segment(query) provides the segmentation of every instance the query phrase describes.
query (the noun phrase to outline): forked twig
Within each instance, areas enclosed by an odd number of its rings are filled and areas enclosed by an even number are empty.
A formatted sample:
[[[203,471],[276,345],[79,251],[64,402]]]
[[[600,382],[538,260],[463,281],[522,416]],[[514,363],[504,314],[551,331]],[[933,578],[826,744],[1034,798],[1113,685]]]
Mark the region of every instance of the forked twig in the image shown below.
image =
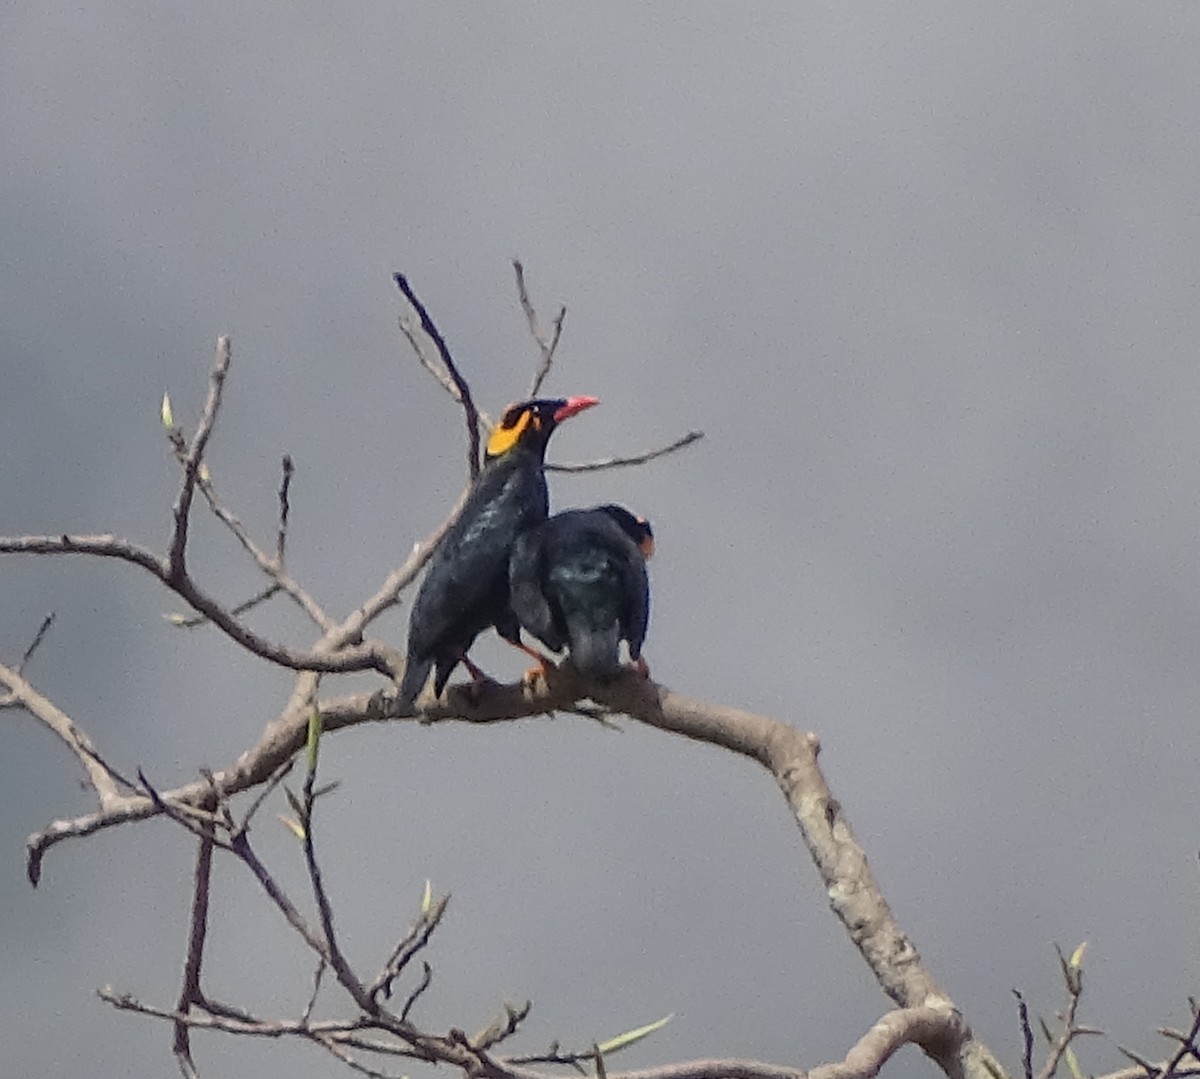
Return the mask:
[[[198,843],[188,946],[184,967],[184,975],[176,1011],[186,1016],[194,1005],[203,1003],[200,979],[204,948],[207,934],[211,875],[214,845],[214,825],[210,823],[205,826]],[[182,1070],[187,1074],[187,1068],[195,1073],[195,1065],[191,1054],[190,1033],[186,1023],[176,1022],[174,1026],[173,1050]]]
[[[561,305],[552,323],[551,332],[549,336],[544,333],[535,310],[530,299],[526,285],[523,266],[520,260],[513,258],[512,263],[515,275],[519,302],[526,317],[530,332],[538,346],[541,354],[541,363],[530,385],[528,397],[535,398],[549,374],[553,364],[555,352],[560,341],[567,310],[566,305]]]

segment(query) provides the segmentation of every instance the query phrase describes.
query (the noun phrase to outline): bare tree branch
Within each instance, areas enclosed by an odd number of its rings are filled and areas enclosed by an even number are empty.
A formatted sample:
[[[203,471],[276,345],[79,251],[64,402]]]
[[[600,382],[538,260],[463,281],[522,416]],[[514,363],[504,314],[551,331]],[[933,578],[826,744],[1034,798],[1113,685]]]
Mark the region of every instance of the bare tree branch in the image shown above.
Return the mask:
[[[310,778],[303,803],[306,856],[325,931],[322,936],[305,922],[251,849],[243,831],[230,848],[245,863],[292,926],[322,958],[310,1000],[299,1023],[260,1020],[248,1013],[220,1009],[205,1000],[199,989],[199,958],[204,933],[194,915],[189,961],[184,994],[200,1008],[200,1015],[181,1004],[173,1012],[144,1005],[127,995],[104,989],[100,995],[115,1006],[173,1022],[176,1029],[177,1054],[183,1069],[193,1068],[186,1034],[194,1026],[269,1037],[291,1034],[317,1042],[344,1062],[351,1062],[348,1045],[379,1053],[396,1053],[453,1065],[485,1079],[552,1079],[515,1062],[490,1056],[487,1050],[514,1033],[529,1011],[528,1003],[517,1009],[507,1004],[504,1018],[493,1023],[472,1040],[453,1028],[445,1035],[425,1034],[406,1020],[407,1009],[423,986],[413,991],[402,1017],[386,1011],[363,985],[335,946],[326,895],[315,866],[312,832],[313,791]],[[946,1000],[927,1006],[903,1008],[884,1015],[841,1060],[806,1072],[750,1061],[699,1061],[609,1075],[609,1079],[791,1079],[864,1079],[877,1075],[884,1063],[904,1044],[915,1044],[940,1063],[955,1078],[986,1074],[973,1063],[964,1050],[974,1041],[960,1014]],[[309,1022],[322,968],[333,954],[332,968],[364,1014],[353,1020],[328,1023]],[[405,1049],[362,1038],[359,1032],[374,1029],[396,1036],[411,1048]],[[355,1070],[369,1074],[382,1074],[355,1062]],[[198,862],[197,895],[202,894]]]
[[[207,443],[212,432],[220,406],[223,387],[231,359],[230,338],[221,335],[218,339],[216,360],[209,379],[209,391],[195,436],[182,461],[184,473],[181,489],[173,510],[173,528],[166,561],[167,578],[182,577],[185,572],[185,549],[187,540],[189,515],[197,477]]]
[[[515,275],[519,302],[526,317],[530,332],[538,346],[541,354],[541,363],[533,378],[528,393],[529,398],[535,398],[549,374],[553,364],[555,352],[561,337],[567,310],[565,305],[561,305],[553,321],[550,336],[545,335],[529,296],[526,285],[523,266],[520,260],[513,258],[512,263]]]
[[[1181,1079],[1192,1076],[1200,1076],[1200,1046],[1196,1043],[1200,1035],[1200,1008],[1196,1007],[1195,1001],[1189,998],[1193,1014],[1191,1026],[1186,1033],[1168,1028],[1159,1028],[1158,1033],[1178,1043],[1178,1047],[1171,1057],[1161,1062],[1155,1062],[1119,1044],[1115,1048],[1125,1057],[1134,1062],[1135,1067],[1123,1069],[1103,1075],[1100,1079]]]
[[[478,475],[480,467],[480,419],[467,382],[457,367],[441,334],[424,305],[412,289],[404,274],[397,272],[393,276],[397,286],[418,315],[423,330],[435,344],[442,362],[458,394],[458,398],[464,409],[468,438],[468,458],[469,474],[472,481]],[[418,346],[418,354],[422,355]]]
[[[378,642],[349,647],[336,652],[299,650],[267,640],[241,623],[194,582],[186,571],[174,573],[147,550],[110,534],[73,536],[64,534],[60,536],[0,537],[0,553],[55,554],[80,554],[129,562],[145,569],[242,647],[259,657],[293,670],[332,673],[374,670],[392,677],[397,677],[403,668],[398,653]]]
[[[523,1005],[516,1007],[506,1002],[504,1006],[504,1013],[475,1035],[470,1038],[470,1042],[476,1049],[485,1051],[493,1048],[515,1034],[532,1010],[532,1003],[527,1000]]]
[[[1193,1079],[1200,1076],[1200,1064],[1192,1065],[1177,1065],[1173,1071],[1166,1071],[1166,1062],[1160,1065],[1148,1061],[1145,1063],[1096,1076],[1095,1079]]]
[[[423,974],[416,986],[409,993],[400,1012],[401,1019],[407,1021],[413,1008],[423,993],[430,987],[432,980],[432,969],[428,961],[422,961]]]
[[[321,921],[325,949],[320,956],[331,968],[341,984],[349,991],[358,1005],[368,1012],[378,1008],[378,1004],[354,973],[339,946],[335,932],[332,907],[327,894],[315,852],[314,784],[316,773],[316,742],[309,750],[310,760],[304,786],[303,846],[306,866]],[[319,732],[319,713],[317,719]],[[312,733],[306,732],[310,739]]]
[[[256,608],[284,590],[276,583],[272,583],[250,597],[231,607],[228,612],[234,617],[238,617]],[[174,627],[186,629],[196,628],[209,624],[209,619],[203,615],[186,616],[175,612],[162,616]]]
[[[350,644],[361,641],[364,628],[397,602],[402,591],[415,579],[464,506],[467,494],[465,490],[447,519],[429,537],[415,546],[403,564],[391,572],[373,595],[315,645],[312,655],[346,655]],[[270,723],[259,742],[239,766],[217,775],[223,790],[233,794],[268,780],[275,770],[286,766],[299,745],[295,742],[295,721],[314,694],[317,675],[305,667],[282,714]],[[45,852],[62,839],[84,836],[114,825],[158,814],[153,799],[141,792],[126,797],[109,791],[101,795],[99,811],[68,820],[59,820],[27,838],[27,869],[31,882],[37,885]],[[49,553],[88,553],[133,562],[163,581],[162,566],[151,552],[112,536],[78,537],[0,537],[0,551],[36,553],[43,547]],[[202,798],[208,784],[195,781],[164,796],[181,805]],[[64,725],[34,708],[29,711],[56,731],[75,750],[75,740],[63,733]],[[89,741],[83,749],[88,760],[103,763]],[[15,690],[11,698],[0,698],[0,706],[23,704]],[[11,673],[0,665],[0,684],[12,684],[5,679]],[[352,660],[344,669],[358,669]],[[330,666],[342,666],[335,660]]]
[[[8,702],[24,709],[51,730],[70,749],[84,769],[89,783],[95,792],[102,809],[122,803],[123,798],[118,786],[122,780],[100,757],[88,736],[63,712],[47,698],[38,692],[16,671],[0,664],[0,684],[9,690]]]
[[[1013,993],[1018,1003],[1018,1016],[1022,1031],[1023,1041],[1022,1063],[1024,1079],[1034,1079],[1032,1063],[1032,1056],[1034,1040],[1033,1032],[1030,1024],[1028,1008],[1022,994],[1014,988]]]
[[[323,976],[327,968],[324,958],[320,958],[314,974],[312,990],[307,1003],[301,1015],[301,1023],[307,1025],[310,1019],[320,992]]]
[[[1037,1079],[1052,1079],[1056,1072],[1058,1065],[1074,1039],[1081,1032],[1074,1022],[1082,992],[1082,970],[1075,962],[1066,960],[1061,949],[1057,949],[1061,969],[1068,992],[1068,1003],[1062,1018],[1062,1029],[1052,1042],[1045,1062],[1037,1074]]]
[[[880,986],[902,1008],[952,1009],[952,1002],[925,967],[912,943],[898,926],[838,805],[830,792],[817,763],[818,739],[781,721],[685,697],[630,672],[610,685],[588,684],[567,666],[534,685],[521,683],[497,688],[476,702],[466,689],[452,686],[444,703],[422,699],[422,709],[414,718],[424,722],[457,721],[488,723],[554,712],[587,697],[652,726],[728,749],[757,761],[772,774],[788,802],[823,881],[833,909],[868,964]],[[273,733],[242,755],[234,765],[213,777],[228,796],[264,781],[305,743],[308,716],[300,706]],[[131,796],[105,813],[59,822],[30,840],[31,861],[65,835],[83,835],[121,822],[153,816],[162,809],[149,797]],[[395,690],[378,695],[359,694],[321,702],[321,716],[326,735],[359,723],[398,717],[388,711]],[[950,1045],[925,1047],[949,1076],[980,1074],[979,1068],[993,1059],[987,1049],[968,1035]],[[160,795],[175,804],[197,804],[211,786],[194,783]],[[307,928],[309,944],[328,961],[331,957],[319,935]]]
[[[44,618],[31,642],[25,651],[16,669],[16,674],[21,675],[36,651],[43,641],[55,618],[55,612],[49,612]]]
[[[953,1009],[942,1007],[922,1007],[895,1010],[884,1015],[849,1051],[843,1060],[817,1066],[807,1071],[747,1060],[698,1060],[633,1071],[616,1072],[608,1071],[608,1079],[868,1079],[878,1074],[883,1065],[903,1046],[912,1044],[923,1047],[949,1045],[970,1036],[961,1016]],[[543,1073],[513,1068],[513,1075],[525,1079],[541,1078]]]
[[[134,785],[106,765],[68,717],[32,690],[20,672],[0,666],[1,705],[20,705],[57,734],[82,762],[99,801],[96,812],[52,824],[28,839],[28,872],[36,885],[45,852],[64,838],[83,836],[115,825],[165,815],[198,837],[188,946],[177,1007],[158,1009],[106,988],[100,995],[109,1003],[172,1023],[176,1059],[184,1077],[196,1075],[189,1037],[192,1029],[310,1040],[362,1075],[386,1076],[353,1054],[373,1054],[449,1064],[475,1079],[552,1079],[526,1062],[592,1064],[603,1075],[599,1048],[588,1055],[504,1059],[490,1052],[518,1029],[530,1008],[505,1005],[504,1014],[471,1039],[457,1027],[436,1035],[417,1029],[408,1016],[432,979],[429,963],[398,1014],[381,1000],[429,939],[444,914],[446,899],[428,905],[370,983],[357,974],[336,940],[334,912],[317,857],[314,822],[316,747],[313,743],[302,803],[290,795],[301,816],[304,859],[320,925],[302,915],[250,844],[248,823],[304,745],[322,674],[373,669],[397,681],[404,663],[394,648],[364,639],[365,627],[397,601],[457,517],[466,495],[445,523],[414,550],[370,599],[340,622],[330,618],[284,570],[293,462],[284,456],[275,554],[262,550],[217,496],[204,455],[216,421],[230,361],[229,338],[221,337],[199,425],[190,444],[175,425],[165,398],[162,418],[183,473],[164,557],[112,535],[0,537],[0,553],[84,554],[130,562],[147,571],[247,651],[298,672],[290,699],[253,745],[223,771],[160,793],[142,774]],[[590,683],[568,666],[532,684],[501,685],[483,694],[455,685],[440,702],[423,699],[417,713],[400,714],[394,689],[329,698],[319,704],[320,725],[327,734],[362,723],[389,720],[489,723],[570,710],[598,718],[617,714],[746,756],[764,766],[780,788],[808,846],[834,911],[884,991],[899,1007],[881,1018],[842,1059],[807,1071],[750,1061],[707,1060],[623,1073],[606,1073],[612,1079],[867,1079],[904,1044],[916,1044],[952,1079],[1000,1078],[1004,1072],[933,978],[896,922],[819,767],[817,738],[782,721],[680,696],[632,671],[612,683]],[[217,848],[233,854],[319,961],[307,1002],[298,1021],[267,1020],[206,998],[201,985],[213,861]],[[186,568],[190,513],[196,489],[273,584],[263,595],[284,591],[314,620],[322,634],[307,651],[273,643],[250,631],[238,618],[247,606],[228,609],[199,588]],[[480,469],[480,414],[439,330],[401,273],[395,283],[419,317],[421,333],[438,349],[436,362],[407,318],[400,323],[422,362],[462,405],[468,432],[468,462],[472,480]],[[522,266],[514,260],[518,297],[543,358],[530,392],[538,393],[552,367],[566,312],[562,307],[549,334],[542,329],[527,291]],[[327,966],[359,1011],[352,1019],[330,1023],[311,1020]],[[684,448],[703,436],[696,431],[646,454],[549,467],[554,472],[585,472],[640,464]],[[1073,1037],[1087,1030],[1074,1024],[1077,985],[1057,1053],[1041,1079],[1049,1079]],[[261,788],[239,825],[228,799]],[[27,661],[46,631],[45,623],[21,663]],[[1194,1029],[1180,1059],[1194,1050]]]
[[[545,466],[547,471],[563,473],[580,473],[607,470],[644,464],[650,461],[675,452],[688,446],[704,437],[704,431],[690,431],[685,435],[666,446],[639,454],[627,456],[616,456],[591,462],[558,464],[549,464]]]
[[[294,474],[294,463],[292,457],[285,453],[282,458],[281,467],[282,473],[280,486],[278,492],[279,512],[275,562],[282,565],[284,561],[290,510],[290,501],[289,497],[291,481]]]
[[[1185,1034],[1163,1028],[1158,1033],[1178,1041],[1179,1047],[1162,1069],[1157,1079],[1163,1079],[1176,1074],[1180,1065],[1189,1057],[1200,1063],[1200,1049],[1197,1045],[1197,1039],[1200,1035],[1200,1010],[1193,1007],[1193,1019],[1189,1029]]]
[[[203,1002],[200,979],[204,948],[208,926],[208,912],[214,841],[213,826],[209,823],[199,841],[196,860],[188,948],[185,961],[183,982],[176,1010],[185,1016],[194,1005]],[[195,1066],[191,1053],[189,1029],[186,1023],[176,1022],[174,1026],[173,1050],[183,1074],[195,1073]]]
[[[222,521],[259,568],[268,577],[299,606],[322,631],[329,631],[335,625],[321,607],[285,570],[281,555],[270,556],[250,538],[242,522],[219,500],[210,473],[199,478],[198,485],[214,515]],[[283,512],[277,538],[277,549],[281,551],[285,542],[287,486],[291,473],[285,470],[285,485],[280,488],[281,507]],[[243,604],[230,613],[238,613],[249,608]]]
[[[422,335],[419,326],[411,322],[407,316],[401,316],[398,320],[398,325],[421,364],[425,369],[456,403],[462,404],[461,393],[450,376],[440,365],[435,353],[428,346],[428,339]]]
[[[386,997],[392,996],[392,984],[410,962],[428,943],[432,934],[438,927],[448,906],[450,896],[446,895],[431,903],[427,910],[423,910],[417,921],[409,932],[396,946],[379,975],[368,985],[368,991],[374,999],[381,993]],[[403,1015],[411,1008],[411,1000],[404,1008]]]

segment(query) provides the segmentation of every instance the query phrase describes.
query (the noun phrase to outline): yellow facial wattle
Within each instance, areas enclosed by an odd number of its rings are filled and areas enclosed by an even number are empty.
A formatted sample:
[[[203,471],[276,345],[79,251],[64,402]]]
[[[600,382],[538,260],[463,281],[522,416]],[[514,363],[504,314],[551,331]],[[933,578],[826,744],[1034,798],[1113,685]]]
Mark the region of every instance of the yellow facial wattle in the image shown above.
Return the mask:
[[[493,429],[487,441],[486,452],[488,457],[496,457],[508,452],[518,443],[525,432],[531,425],[535,428],[540,425],[540,420],[531,410],[525,409],[513,415],[506,413],[499,424]]]

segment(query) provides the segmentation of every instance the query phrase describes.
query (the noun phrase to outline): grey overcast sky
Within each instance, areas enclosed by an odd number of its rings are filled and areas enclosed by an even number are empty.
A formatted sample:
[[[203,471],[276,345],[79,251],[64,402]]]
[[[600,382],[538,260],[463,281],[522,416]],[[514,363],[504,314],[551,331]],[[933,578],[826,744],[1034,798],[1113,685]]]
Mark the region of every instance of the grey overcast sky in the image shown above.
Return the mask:
[[[1090,941],[1084,1019],[1151,1053],[1155,1025],[1182,1019],[1200,959],[1200,805],[1195,762],[1200,679],[1198,256],[1200,5],[1182,2],[710,4],[706,3],[8,5],[0,20],[0,532],[112,531],[162,547],[177,479],[157,418],[162,392],[194,424],[217,334],[233,334],[235,364],[210,457],[214,477],[251,528],[270,536],[280,453],[296,457],[291,568],[336,613],[354,607],[446,512],[463,483],[461,418],[398,340],[392,271],[405,270],[429,305],[487,409],[522,395],[536,357],[513,292],[510,257],[522,257],[538,304],[571,309],[551,390],[604,398],[556,436],[551,457],[565,461],[643,449],[702,427],[702,444],[640,470],[551,479],[558,507],[618,499],[653,518],[658,539],[649,661],[658,680],[683,691],[784,717],[821,734],[827,773],[902,923],[946,987],[1010,1068],[1020,1061],[1013,986],[1048,1015],[1062,1000],[1052,945]],[[839,929],[770,777],[743,761],[627,723],[621,735],[562,717],[489,730],[373,727],[330,738],[322,769],[345,782],[326,805],[324,862],[352,957],[370,967],[414,913],[426,877],[455,900],[430,956],[437,973],[421,1021],[478,1029],[506,998],[535,1001],[521,1048],[584,1044],[675,1011],[669,1030],[627,1055],[630,1064],[738,1054],[800,1065],[838,1056],[888,1004]],[[0,763],[0,1033],[6,1076],[173,1075],[168,1030],[100,1004],[92,990],[106,982],[157,1003],[174,1000],[183,950],[192,852],[166,824],[139,825],[54,849],[38,892],[24,881],[24,836],[89,804],[72,759],[28,717],[6,711]],[[232,761],[279,708],[290,682],[211,633],[174,631],[160,617],[178,605],[123,566],[8,557],[0,559],[0,657],[17,661],[46,610],[59,618],[29,674],[120,765],[169,784]],[[275,1015],[302,1009],[312,968],[280,920],[233,865],[222,867],[208,986],[214,996]],[[207,1037],[196,1044],[204,1074],[309,1077],[335,1070],[311,1048]],[[196,572],[231,601],[258,584],[228,539],[206,522],[195,529]],[[291,885],[302,886],[299,851],[268,811],[256,836]],[[299,645],[309,631],[283,608],[256,616],[254,625]],[[1120,1063],[1108,1042],[1088,1042],[1084,1061],[1095,1070]],[[479,659],[512,676],[522,664],[482,643]],[[400,645],[407,607],[378,627]],[[928,1073],[909,1053],[888,1074]]]

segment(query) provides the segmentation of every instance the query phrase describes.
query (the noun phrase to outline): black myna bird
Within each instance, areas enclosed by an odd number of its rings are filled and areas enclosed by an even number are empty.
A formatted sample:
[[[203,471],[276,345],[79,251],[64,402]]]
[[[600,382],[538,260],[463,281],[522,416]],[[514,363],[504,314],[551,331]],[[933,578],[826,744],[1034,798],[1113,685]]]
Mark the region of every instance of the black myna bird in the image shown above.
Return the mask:
[[[612,503],[592,509],[566,511],[519,535],[510,560],[510,603],[521,626],[555,653],[567,647],[575,667],[587,676],[608,680],[620,672],[620,641],[628,641],[630,658],[643,675],[648,673],[640,653],[648,625],[650,599],[646,562],[653,552],[653,533],[647,521]]]
[[[487,442],[484,465],[460,515],[435,551],[410,613],[406,665],[397,703],[410,708],[427,680],[431,668],[435,669],[434,693],[440,695],[455,666],[463,661],[477,680],[485,676],[465,655],[478,634],[498,621],[510,622],[508,565],[512,546],[519,533],[547,519],[548,495],[544,473],[544,455],[548,439],[560,422],[599,403],[595,397],[578,396],[565,399],[536,399],[508,406]]]

